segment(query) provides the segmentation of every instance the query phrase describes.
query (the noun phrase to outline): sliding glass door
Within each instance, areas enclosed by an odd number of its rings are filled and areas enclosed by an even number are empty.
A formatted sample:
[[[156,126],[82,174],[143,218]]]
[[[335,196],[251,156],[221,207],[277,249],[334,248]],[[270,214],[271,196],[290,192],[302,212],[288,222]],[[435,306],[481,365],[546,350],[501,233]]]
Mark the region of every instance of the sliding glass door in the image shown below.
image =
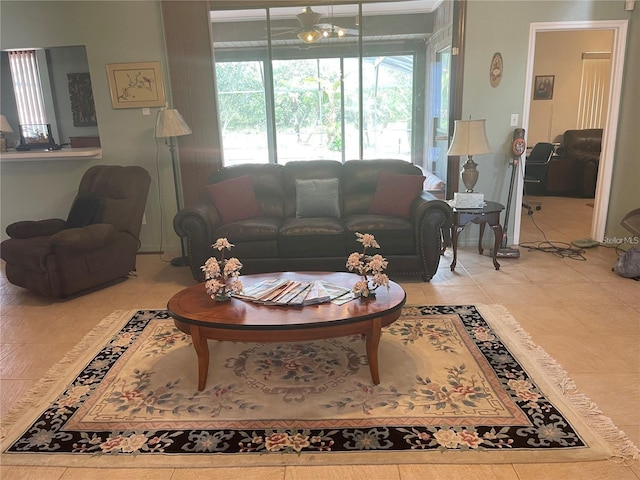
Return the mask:
[[[382,12],[354,5],[273,8],[261,10],[212,12],[215,62],[224,165],[261,162],[284,163],[293,160],[329,159],[344,161],[349,159],[392,158],[423,164],[424,108],[417,99],[425,97],[424,70],[416,69],[417,65],[424,66],[424,41],[429,21],[407,21],[416,15],[401,14],[392,8]]]

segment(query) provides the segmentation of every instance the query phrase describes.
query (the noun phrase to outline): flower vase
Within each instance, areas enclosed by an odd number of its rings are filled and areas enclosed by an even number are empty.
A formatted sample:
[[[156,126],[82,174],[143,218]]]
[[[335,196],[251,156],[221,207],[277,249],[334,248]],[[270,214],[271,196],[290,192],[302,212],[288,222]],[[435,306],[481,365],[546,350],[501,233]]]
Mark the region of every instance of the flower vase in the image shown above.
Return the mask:
[[[368,289],[368,292],[366,296],[361,293],[360,296],[360,300],[363,301],[372,301],[376,299],[376,293],[374,289]]]
[[[231,293],[227,290],[225,289],[224,291],[218,292],[215,295],[214,301],[217,302],[225,302],[230,300],[231,298]]]

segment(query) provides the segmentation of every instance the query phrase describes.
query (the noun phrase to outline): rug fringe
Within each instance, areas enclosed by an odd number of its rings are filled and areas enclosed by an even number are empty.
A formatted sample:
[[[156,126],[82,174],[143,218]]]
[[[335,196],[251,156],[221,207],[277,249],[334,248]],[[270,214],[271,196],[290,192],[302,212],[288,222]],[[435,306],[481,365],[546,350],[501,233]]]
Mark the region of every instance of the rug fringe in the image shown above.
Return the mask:
[[[508,329],[511,336],[524,348],[528,350],[528,354],[544,371],[549,377],[553,384],[559,387],[563,396],[571,403],[587,422],[611,447],[613,454],[609,459],[624,462],[640,460],[640,449],[632,442],[624,431],[620,430],[608,416],[604,415],[597,405],[586,396],[578,391],[578,387],[570,377],[567,371],[543,349],[533,341],[531,337],[505,307],[500,304],[487,305],[493,312],[498,314],[500,323]],[[485,316],[485,311],[481,311]]]
[[[2,418],[2,424],[0,428],[0,442],[4,442],[9,432],[14,425],[28,410],[36,408],[49,391],[61,380],[68,377],[68,367],[81,359],[83,355],[87,355],[87,350],[106,335],[110,329],[116,330],[122,326],[121,319],[127,315],[131,316],[138,310],[116,310],[101,321],[74,347],[58,362],[48,370],[44,377],[37,382]]]

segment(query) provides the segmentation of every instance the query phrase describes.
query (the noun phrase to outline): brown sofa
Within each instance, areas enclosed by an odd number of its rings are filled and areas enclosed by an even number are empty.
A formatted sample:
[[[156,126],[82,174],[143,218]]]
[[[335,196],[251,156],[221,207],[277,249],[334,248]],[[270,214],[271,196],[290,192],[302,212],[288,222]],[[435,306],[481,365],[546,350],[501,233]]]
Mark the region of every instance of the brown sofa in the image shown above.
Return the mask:
[[[95,166],[88,169],[82,177],[77,194],[67,219],[52,219],[16,222],[8,226],[6,230],[10,238],[0,244],[1,257],[6,263],[6,276],[11,283],[47,296],[62,297],[126,276],[135,269],[137,251],[139,247],[139,236],[150,183],[150,176],[146,170],[137,166]]]
[[[442,243],[441,229],[450,228],[453,212],[447,203],[422,190],[423,177],[420,168],[405,161],[382,160],[353,160],[343,163],[327,160],[289,162],[285,165],[257,164],[224,167],[209,178],[209,188],[218,191],[232,179],[249,179],[249,196],[254,195],[259,207],[243,205],[251,213],[238,220],[234,218],[236,211],[221,212],[225,196],[217,197],[200,205],[180,211],[174,219],[174,227],[179,236],[186,238],[187,254],[194,279],[203,281],[203,273],[200,268],[213,253],[211,246],[217,238],[225,237],[235,245],[231,253],[243,263],[242,274],[285,271],[345,271],[346,257],[354,251],[362,251],[362,246],[356,242],[356,232],[373,234],[381,246],[376,252],[385,256],[389,263],[387,272],[391,275],[417,275],[428,282],[437,271]],[[406,217],[398,216],[396,212],[370,213],[379,198],[376,193],[382,190],[378,179],[399,178],[418,175],[419,185],[416,198],[407,206]],[[307,182],[318,180],[336,186],[335,194],[306,199],[299,187]],[[407,189],[397,189],[392,200],[381,205],[392,209],[401,203]],[[320,208],[325,199],[335,199],[335,206],[324,212],[307,211]],[[226,190],[229,196],[244,186]]]
[[[546,181],[543,186],[543,192],[530,192],[551,195],[558,195],[593,198],[595,194],[603,131],[602,129],[585,129],[581,130],[566,130],[563,136],[563,144],[558,150],[558,155],[553,158],[549,165]]]

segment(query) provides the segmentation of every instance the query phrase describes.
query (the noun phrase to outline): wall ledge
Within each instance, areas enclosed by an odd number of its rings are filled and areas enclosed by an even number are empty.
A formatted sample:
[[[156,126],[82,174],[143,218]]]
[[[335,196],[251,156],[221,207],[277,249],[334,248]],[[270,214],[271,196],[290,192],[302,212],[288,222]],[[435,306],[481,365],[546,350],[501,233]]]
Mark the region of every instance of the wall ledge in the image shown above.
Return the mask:
[[[102,158],[102,149],[95,147],[89,147],[85,148],[65,148],[58,150],[45,151],[41,150],[33,151],[19,151],[12,150],[0,153],[0,162],[43,161],[77,159],[97,159]]]

